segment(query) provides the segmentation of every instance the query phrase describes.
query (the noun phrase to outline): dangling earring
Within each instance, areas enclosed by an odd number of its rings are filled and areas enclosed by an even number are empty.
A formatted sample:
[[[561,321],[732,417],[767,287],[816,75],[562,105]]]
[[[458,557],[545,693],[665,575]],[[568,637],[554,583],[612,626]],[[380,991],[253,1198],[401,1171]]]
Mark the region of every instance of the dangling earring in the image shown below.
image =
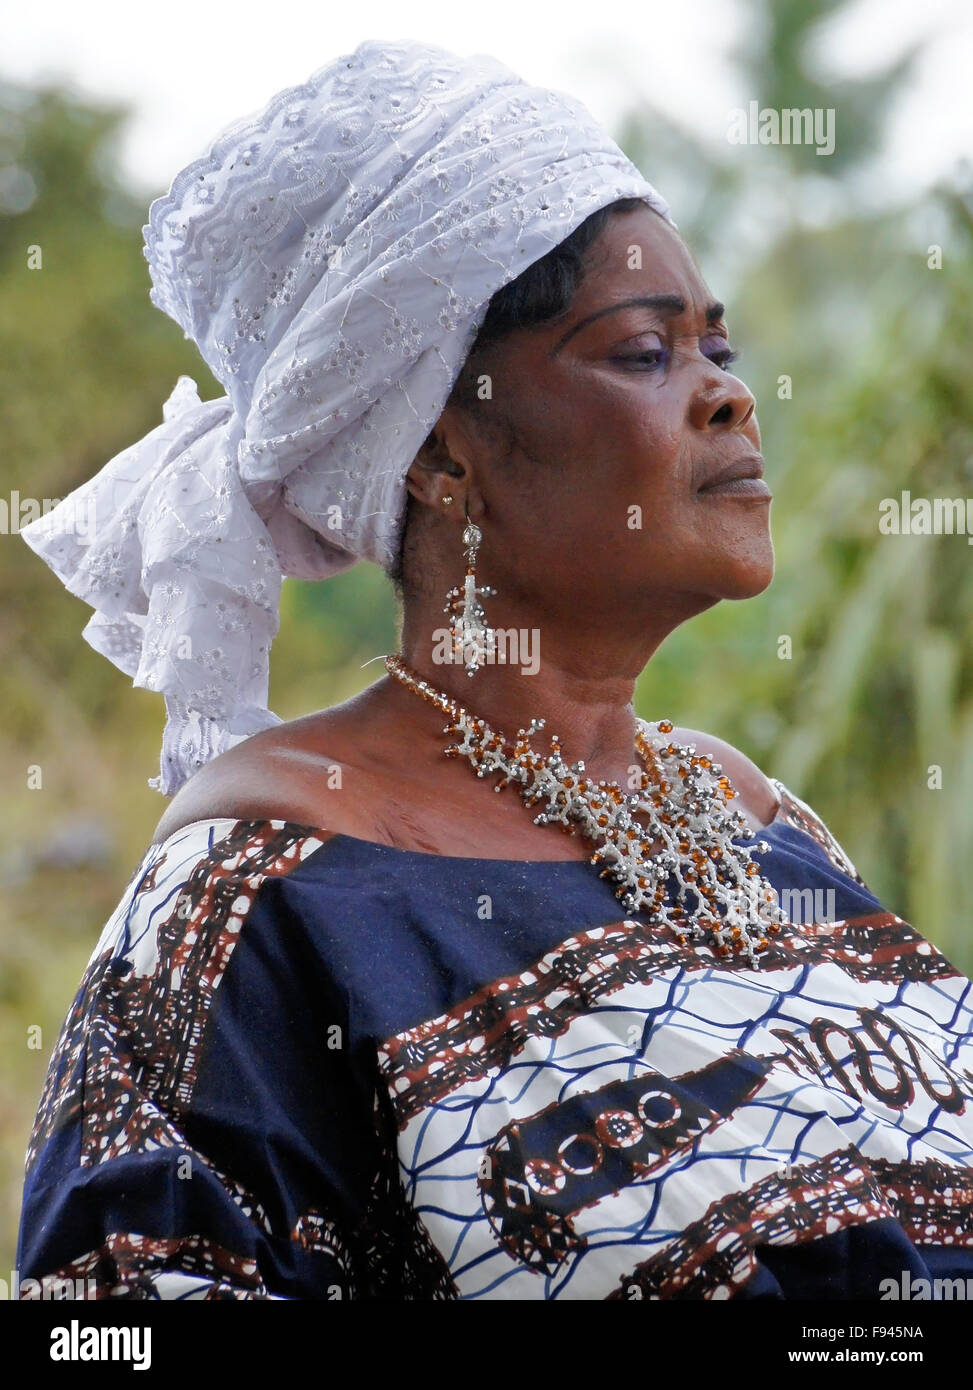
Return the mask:
[[[444,612],[454,614],[450,626],[453,636],[453,655],[465,664],[467,675],[471,678],[483,663],[492,658],[495,647],[495,633],[486,623],[486,616],[479,596],[494,597],[497,591],[491,586],[476,586],[475,558],[482,539],[481,529],[469,519],[468,506],[464,505],[467,524],[463,533],[463,542],[468,561],[463,588],[454,587],[448,593]]]

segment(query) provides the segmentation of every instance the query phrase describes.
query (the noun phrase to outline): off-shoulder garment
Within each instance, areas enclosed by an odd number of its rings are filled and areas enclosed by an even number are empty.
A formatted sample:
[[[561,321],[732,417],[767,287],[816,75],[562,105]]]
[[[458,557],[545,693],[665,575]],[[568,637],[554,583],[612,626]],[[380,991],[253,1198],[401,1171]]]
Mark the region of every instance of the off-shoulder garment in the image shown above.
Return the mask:
[[[816,814],[778,783],[782,809],[762,835],[772,850],[757,857],[792,918],[754,969],[739,957],[724,961],[635,912],[626,918],[609,886],[588,863],[451,858],[395,849],[277,819],[200,821],[149,848],[97,944],[54,1052],[29,1147],[18,1250],[20,1280],[84,1279],[96,1297],[384,1299],[879,1299],[909,1280],[973,1277],[973,986],[928,940],[876,901]]]

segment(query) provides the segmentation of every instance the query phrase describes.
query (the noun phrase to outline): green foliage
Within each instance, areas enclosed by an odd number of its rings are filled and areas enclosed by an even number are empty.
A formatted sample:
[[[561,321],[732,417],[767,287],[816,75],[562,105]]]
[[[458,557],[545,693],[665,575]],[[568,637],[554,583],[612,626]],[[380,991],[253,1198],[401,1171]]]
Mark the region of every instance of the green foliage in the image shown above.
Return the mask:
[[[840,18],[846,9],[845,0],[759,0],[751,9],[751,24],[734,51],[737,62],[761,108],[834,109],[840,118],[840,136],[825,175],[832,178],[855,172],[879,145],[890,106],[911,77],[921,45],[909,46],[899,59],[868,77],[858,74],[848,79],[827,79],[819,73],[820,62],[814,59],[832,19]],[[794,173],[822,173],[814,147],[796,144],[781,147],[780,155]]]

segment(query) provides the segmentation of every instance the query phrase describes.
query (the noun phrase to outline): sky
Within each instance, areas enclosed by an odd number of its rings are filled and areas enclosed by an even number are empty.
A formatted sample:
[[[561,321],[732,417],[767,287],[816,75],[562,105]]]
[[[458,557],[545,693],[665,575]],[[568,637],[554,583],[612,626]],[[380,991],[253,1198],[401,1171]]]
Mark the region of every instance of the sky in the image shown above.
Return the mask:
[[[59,78],[81,95],[131,104],[134,114],[120,148],[124,175],[149,198],[165,192],[177,171],[202,153],[223,127],[260,109],[276,91],[300,82],[366,38],[419,39],[462,53],[490,52],[531,82],[571,92],[612,132],[624,111],[649,95],[677,120],[712,143],[725,141],[729,112],[760,94],[745,90],[728,56],[748,39],[749,9],[738,0],[674,0],[561,8],[518,0],[493,0],[483,5],[439,0],[370,0],[340,8],[323,0],[233,0],[169,0],[157,9],[121,0],[47,0],[37,7],[8,4],[0,18],[0,77],[25,82]],[[823,71],[839,75],[869,72],[922,34],[929,42],[914,85],[901,95],[880,173],[894,194],[938,177],[973,150],[973,105],[969,92],[973,47],[973,7],[968,0],[862,0],[825,27],[815,48]]]

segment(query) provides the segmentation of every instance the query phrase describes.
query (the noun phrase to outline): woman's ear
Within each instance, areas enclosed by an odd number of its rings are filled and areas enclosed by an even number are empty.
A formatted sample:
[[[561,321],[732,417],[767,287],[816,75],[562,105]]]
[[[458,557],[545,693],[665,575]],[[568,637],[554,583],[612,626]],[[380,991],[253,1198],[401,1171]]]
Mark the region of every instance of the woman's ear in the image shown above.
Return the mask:
[[[454,505],[468,494],[472,478],[469,442],[465,432],[452,416],[451,407],[447,408],[418,451],[406,475],[406,483],[409,493],[418,500],[439,510],[443,507],[443,497],[452,495]],[[456,510],[462,517],[463,509],[461,504]]]

